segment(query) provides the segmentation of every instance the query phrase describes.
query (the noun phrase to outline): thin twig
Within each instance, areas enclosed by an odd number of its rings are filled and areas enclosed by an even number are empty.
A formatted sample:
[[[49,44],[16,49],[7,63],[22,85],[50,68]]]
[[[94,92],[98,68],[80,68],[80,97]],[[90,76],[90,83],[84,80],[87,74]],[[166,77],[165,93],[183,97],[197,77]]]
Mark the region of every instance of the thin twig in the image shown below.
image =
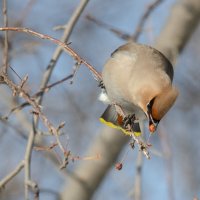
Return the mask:
[[[31,165],[31,156],[33,148],[34,142],[35,134],[32,130],[29,135],[27,144],[25,154],[24,162],[25,162],[24,177],[24,181],[25,195],[25,200],[28,200],[29,198],[29,185],[27,184],[30,179],[31,181],[30,163]]]
[[[85,60],[78,55],[73,49],[66,44],[57,39],[54,38],[48,35],[39,33],[30,29],[26,28],[16,27],[0,27],[0,31],[12,31],[23,32],[29,34],[30,34],[41,39],[49,40],[54,43],[56,44],[71,56],[75,59],[78,63],[83,64],[90,70],[96,79],[98,81],[102,79],[101,74],[98,72],[97,72],[95,68]]]
[[[78,18],[82,12],[88,1],[89,0],[83,0],[73,16],[72,17],[69,23],[69,25],[66,29],[62,39],[63,39],[63,43],[58,40],[54,40],[54,38],[47,37],[47,38],[43,35],[23,29],[23,31],[22,30],[20,31],[30,33],[34,35],[43,39],[49,39],[50,40],[59,45],[60,44],[55,53],[53,58],[54,62],[55,63],[51,62],[54,66],[51,68],[48,67],[47,73],[45,73],[42,86],[41,88],[45,88],[50,78],[52,72],[57,60],[59,57],[63,49],[64,46],[65,48],[65,52],[67,48],[69,50],[70,54],[70,55],[74,55],[77,60],[77,62],[81,64],[83,63],[87,65],[92,72],[92,66],[91,66],[82,59],[77,57],[79,56],[74,52],[70,50],[64,42],[67,40]],[[34,139],[35,135],[35,133],[33,130],[29,136],[29,138],[26,151],[25,160],[26,165],[25,172],[25,198],[28,199],[28,189],[30,185],[30,184],[27,183],[31,181],[30,172],[31,153],[32,153]],[[35,111],[41,118],[42,114],[40,108],[36,102],[32,99],[30,97],[21,87],[19,92],[18,89],[19,89],[16,85],[12,84],[10,84],[10,86],[14,93],[18,91],[21,96],[25,98],[29,104],[30,104],[34,107]],[[68,162],[68,156],[69,152],[67,153],[62,146],[62,145],[59,140],[58,135],[57,133],[56,135],[57,142],[60,147],[63,152],[64,150],[65,160],[62,166],[66,166]],[[43,118],[43,122],[49,127],[50,131],[56,133],[57,129],[54,128],[51,123],[48,122],[47,117],[46,120],[44,115]],[[7,78],[6,74],[2,76],[4,80]],[[35,196],[37,199],[39,193],[37,191]],[[97,80],[99,77],[101,78],[97,72],[96,75],[97,73]],[[40,102],[41,102],[42,96],[41,97],[39,101]],[[8,85],[9,80],[8,78],[7,83]],[[95,69],[93,73],[95,73]],[[49,71],[50,68],[50,73]],[[34,128],[35,130],[35,125]]]
[[[34,200],[39,200],[39,189],[37,183],[33,182],[35,181],[29,180],[26,182],[27,187],[30,187],[34,193]],[[25,197],[25,200],[28,200],[29,198],[26,199]]]
[[[63,35],[60,40],[64,45],[65,46],[75,26],[81,14],[89,1],[90,0],[81,0],[80,3],[72,15],[69,21],[66,23]],[[40,88],[42,89],[46,87],[50,79],[53,72],[53,70],[60,56],[64,49],[60,46],[58,46],[55,50],[51,59],[49,63],[43,76]],[[33,121],[35,129],[37,129],[38,125],[38,119],[36,116]],[[38,97],[37,101],[40,106],[42,104],[43,96],[43,92],[42,95]],[[81,64],[83,62],[80,62],[76,61]],[[98,75],[98,72],[97,73]]]
[[[133,35],[131,35],[119,29],[108,24],[97,19],[90,15],[85,16],[88,17],[86,18],[93,22],[99,26],[104,28],[110,31],[116,35],[118,37],[124,40],[129,41],[137,41],[143,29],[145,23],[147,19],[153,11],[156,8],[164,1],[162,0],[156,0],[148,6],[141,18],[135,30]]]
[[[12,113],[13,113],[18,110],[18,111],[31,104],[27,103],[29,102],[25,102],[12,108],[6,116],[2,117],[2,119],[7,120],[8,120],[8,119]]]
[[[7,71],[8,65],[9,67],[8,62],[8,31],[5,31],[4,38],[4,47],[3,62],[3,70],[5,74]],[[5,0],[3,0],[3,11],[4,23],[4,27],[7,27],[8,25],[7,9],[7,1]]]
[[[89,64],[84,60],[75,52],[67,45],[58,40],[47,35],[42,34],[31,30],[30,29],[22,28],[8,27],[10,28],[0,28],[0,30],[4,31],[6,30],[19,31],[31,34],[42,39],[46,39],[51,41],[55,43],[61,47],[66,51],[76,60],[81,64],[82,63],[84,63],[95,75],[98,80],[101,80],[101,75]],[[133,134],[133,137],[140,146],[140,148],[146,156],[148,158],[149,158],[149,154],[147,150],[146,152],[146,148]]]
[[[23,139],[27,140],[27,135],[25,135],[23,131],[19,128],[19,126],[13,124],[6,119],[2,117],[0,117],[0,119],[1,123],[5,124],[7,127],[12,128],[15,132],[19,132],[18,133]]]
[[[39,151],[50,151],[51,150],[59,144],[56,143],[54,143],[49,146],[36,146],[35,145],[34,150]]]
[[[49,90],[55,86],[57,86],[57,85],[62,83],[68,80],[74,76],[72,74],[60,80],[48,85],[44,88],[42,88],[39,92],[35,93],[32,97],[31,95],[31,98],[36,98],[40,96],[44,93],[48,92]],[[26,106],[30,106],[30,105],[27,101],[23,103],[12,108],[7,115],[1,118],[2,119],[7,120],[10,116],[10,115],[16,111],[18,111],[26,107]]]
[[[138,24],[134,33],[129,39],[129,40],[136,41],[137,41],[141,33],[145,23],[147,19],[154,10],[156,8],[164,1],[162,0],[155,0],[154,2],[149,5],[148,6],[146,10],[142,16]]]
[[[138,152],[138,154],[136,164],[136,173],[134,186],[133,197],[134,200],[141,200],[142,198],[141,183],[142,185],[142,171],[143,161],[143,157],[141,153],[142,152]]]
[[[22,88],[18,86],[15,84],[10,80],[9,79],[6,74],[2,73],[0,75],[4,80],[4,81],[13,92],[13,93],[17,95],[17,94],[21,97],[25,99],[34,109],[34,113],[38,115],[41,119],[49,131],[51,133],[55,136],[58,144],[63,153],[65,154],[66,152],[60,141],[58,136],[59,134],[57,130],[53,125],[47,118],[41,110],[41,108],[34,99],[30,97],[28,93]]]
[[[97,25],[110,31],[116,35],[118,37],[124,40],[128,40],[130,38],[130,34],[128,34],[121,30],[116,28],[117,27],[113,27],[113,26],[101,21],[90,15],[87,15],[86,18],[91,21],[95,23]]]
[[[21,161],[14,170],[10,173],[4,178],[0,181],[0,190],[5,187],[6,184],[11,180],[18,174],[20,173],[20,172],[24,167],[24,161]]]
[[[44,88],[40,89],[42,90],[34,95],[34,96],[38,96],[40,92],[45,92],[44,91],[46,92],[49,91],[52,87],[57,86],[57,85],[62,83],[72,78],[73,78],[74,74],[73,76],[72,74],[60,80],[48,85]]]
[[[73,84],[75,76],[76,76],[77,72],[80,67],[80,63],[76,62],[73,67],[72,80],[71,79],[70,84]]]
[[[162,125],[161,124],[158,130],[158,134],[160,141],[162,149],[162,150],[164,157],[166,173],[166,177],[168,188],[169,198],[170,200],[174,200],[175,199],[173,183],[173,168],[172,157],[172,153],[171,151],[172,147],[170,145],[169,135],[166,131],[165,133],[165,127]]]
[[[67,23],[62,37],[61,36],[61,41],[57,42],[58,47],[56,49],[44,74],[40,88],[42,89],[46,88],[52,74],[54,68],[62,52],[67,50],[70,55],[75,59],[77,63],[80,63],[80,65],[83,63],[89,68],[92,73],[94,73],[97,80],[101,79],[101,75],[88,63],[82,59],[73,50],[66,44],[72,32],[75,25],[84,9],[89,1],[90,0],[81,0],[80,3],[72,15],[70,19]],[[68,163],[68,157],[70,153],[71,152],[64,152],[65,158],[63,162],[62,167],[66,167],[66,166]],[[38,125],[38,118],[36,115],[33,120],[33,129],[37,129]],[[42,104],[43,96],[43,92],[42,95],[37,99],[37,103],[40,105]],[[57,142],[60,147],[59,141],[58,139]],[[59,45],[59,43],[61,44],[63,45]],[[80,58],[78,59],[77,59],[78,57]],[[56,132],[58,130],[57,128]]]
[[[148,150],[148,146],[140,139],[134,135],[134,131],[133,133],[132,130],[131,126],[129,125],[131,124],[126,125],[128,126],[127,129],[128,127],[128,131],[132,132],[132,133],[131,136],[133,139],[137,144],[139,148],[139,150],[141,150],[148,160],[149,158],[150,160],[150,156]],[[118,104],[114,103],[113,104],[115,107],[117,112],[124,118],[125,118],[125,114],[122,108]]]
[[[89,1],[90,0],[81,0],[80,3],[72,15],[69,21],[64,25],[65,27],[64,32],[60,40],[61,42],[65,44],[68,40],[79,18],[84,9]],[[60,56],[63,51],[63,47],[62,49],[59,45],[55,50],[51,59],[47,67],[42,80],[41,87],[39,88],[45,88],[47,85],[49,81],[52,74],[54,68]],[[38,103],[41,104],[42,102],[43,96],[42,96],[38,99]]]

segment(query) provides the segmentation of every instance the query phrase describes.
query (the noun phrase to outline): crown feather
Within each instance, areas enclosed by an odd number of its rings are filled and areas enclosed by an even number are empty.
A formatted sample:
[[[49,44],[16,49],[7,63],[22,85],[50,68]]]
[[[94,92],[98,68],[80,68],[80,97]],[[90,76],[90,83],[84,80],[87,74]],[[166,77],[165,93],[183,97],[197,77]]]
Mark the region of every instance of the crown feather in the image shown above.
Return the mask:
[[[178,91],[176,87],[170,86],[172,87],[168,88],[161,93],[155,97],[152,107],[152,115],[153,119],[158,120],[158,121],[162,119],[162,118],[168,111],[171,108],[175,101],[177,97],[179,92]]]

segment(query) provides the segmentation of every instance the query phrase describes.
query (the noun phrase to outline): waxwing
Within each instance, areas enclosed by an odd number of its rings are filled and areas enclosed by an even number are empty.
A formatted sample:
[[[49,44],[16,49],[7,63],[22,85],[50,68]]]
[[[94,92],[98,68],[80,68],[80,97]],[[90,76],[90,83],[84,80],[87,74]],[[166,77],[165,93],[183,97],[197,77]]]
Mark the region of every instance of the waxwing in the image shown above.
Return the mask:
[[[129,120],[132,129],[135,134],[140,134],[139,121],[146,119],[149,121],[149,128],[150,132],[154,132],[156,129],[159,122],[162,118],[173,105],[178,95],[178,90],[172,85],[173,75],[173,66],[163,54],[157,50],[149,46],[132,42],[121,46],[111,54],[111,56],[107,61],[102,72],[103,85],[102,93],[99,99],[109,104],[102,116],[101,115],[100,121],[112,127],[121,129],[124,133],[129,134],[124,125],[124,118],[116,110],[114,104],[119,105]],[[134,116],[133,124],[131,120]]]

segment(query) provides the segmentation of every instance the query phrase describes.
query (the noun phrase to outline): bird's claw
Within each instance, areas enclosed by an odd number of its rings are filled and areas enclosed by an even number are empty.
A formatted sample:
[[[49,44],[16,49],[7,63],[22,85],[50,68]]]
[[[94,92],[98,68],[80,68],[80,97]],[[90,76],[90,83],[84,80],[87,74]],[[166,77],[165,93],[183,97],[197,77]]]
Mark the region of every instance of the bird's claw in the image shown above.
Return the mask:
[[[102,89],[105,89],[105,84],[104,86],[103,80],[100,80],[98,86],[99,87]]]
[[[123,127],[128,130],[130,129],[129,126],[132,128],[133,125],[136,119],[135,116],[135,114],[132,114],[125,116],[123,120]]]

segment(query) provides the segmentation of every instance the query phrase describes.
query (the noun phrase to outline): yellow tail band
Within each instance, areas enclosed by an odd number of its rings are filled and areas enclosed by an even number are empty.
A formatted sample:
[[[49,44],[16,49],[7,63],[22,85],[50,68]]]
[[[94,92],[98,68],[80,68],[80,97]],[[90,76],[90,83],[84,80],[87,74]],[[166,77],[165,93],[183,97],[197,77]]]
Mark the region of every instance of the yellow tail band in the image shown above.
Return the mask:
[[[127,135],[131,136],[132,134],[133,133],[126,130],[121,127],[116,125],[111,122],[109,122],[102,118],[99,118],[100,122],[112,128],[118,129],[122,131],[125,135]],[[133,132],[136,137],[139,137],[141,134],[141,132]]]

